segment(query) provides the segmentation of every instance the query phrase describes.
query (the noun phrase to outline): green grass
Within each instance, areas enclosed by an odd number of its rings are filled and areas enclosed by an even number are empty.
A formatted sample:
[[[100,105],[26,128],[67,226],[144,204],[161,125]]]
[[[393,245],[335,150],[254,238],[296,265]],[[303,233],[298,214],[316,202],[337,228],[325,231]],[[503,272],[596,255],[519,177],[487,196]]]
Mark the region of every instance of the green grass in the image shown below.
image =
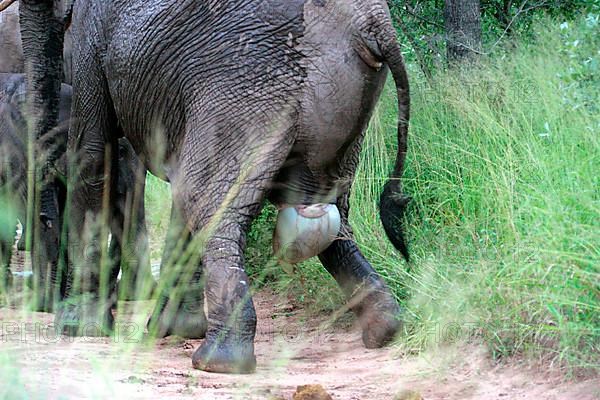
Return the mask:
[[[149,232],[150,244],[150,257],[153,262],[160,261],[170,219],[171,199],[172,199],[170,185],[156,177],[148,173],[146,182],[145,193],[146,217],[147,227]]]
[[[405,334],[398,340],[403,351],[417,352],[434,345],[477,338],[484,341],[494,357],[523,355],[565,366],[569,372],[598,368],[600,346],[600,191],[599,178],[600,88],[597,19],[590,17],[560,28],[560,22],[544,20],[537,25],[534,43],[509,48],[469,69],[440,72],[430,84],[420,81],[417,73],[412,72],[412,112],[409,155],[404,179],[405,191],[414,197],[407,223],[413,261],[407,266],[388,242],[378,219],[377,199],[392,163],[395,152],[396,103],[390,82],[369,128],[353,192],[351,219],[359,246],[397,294],[405,309]],[[273,266],[267,274],[279,290],[288,290],[316,310],[332,310],[343,304],[335,284],[314,259],[298,267],[294,277]],[[263,213],[250,236],[248,269],[256,274],[268,262],[273,210]]]

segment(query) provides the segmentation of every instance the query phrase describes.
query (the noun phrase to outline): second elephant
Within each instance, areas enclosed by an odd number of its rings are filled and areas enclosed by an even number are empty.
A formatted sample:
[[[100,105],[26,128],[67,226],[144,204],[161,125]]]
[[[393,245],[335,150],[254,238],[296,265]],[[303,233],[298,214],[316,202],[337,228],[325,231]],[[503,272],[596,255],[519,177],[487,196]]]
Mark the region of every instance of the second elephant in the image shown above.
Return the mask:
[[[10,283],[10,262],[15,234],[16,219],[20,221],[23,227],[27,225],[28,157],[27,116],[25,111],[26,97],[26,83],[24,74],[0,74],[0,201],[2,205],[0,232],[0,263],[4,285]],[[117,207],[113,210],[109,256],[113,264],[110,282],[116,282],[116,275],[121,269],[122,277],[119,287],[121,298],[133,298],[145,291],[145,298],[150,294],[153,280],[150,273],[148,238],[145,221],[144,192],[146,171],[126,139],[119,141],[119,171],[115,194]],[[66,182],[66,143],[71,110],[72,88],[64,83],[61,88],[59,124],[44,137],[44,146],[38,145],[56,154],[52,157],[45,153],[48,158],[59,160],[54,164],[52,176],[59,191],[60,212],[63,213],[67,193]],[[54,303],[61,298],[65,291],[65,281],[59,270],[49,270],[34,262],[34,278],[37,296],[37,309],[51,311]],[[53,243],[48,246],[58,253],[60,243]],[[48,239],[42,236],[41,240]]]

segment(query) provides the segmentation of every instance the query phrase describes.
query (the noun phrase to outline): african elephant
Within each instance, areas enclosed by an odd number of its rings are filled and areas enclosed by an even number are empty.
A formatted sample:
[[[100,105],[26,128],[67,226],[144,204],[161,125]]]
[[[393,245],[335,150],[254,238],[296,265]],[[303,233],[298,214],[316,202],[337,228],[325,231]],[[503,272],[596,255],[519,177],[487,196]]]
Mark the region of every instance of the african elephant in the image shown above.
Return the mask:
[[[9,264],[15,235],[16,218],[20,220],[24,227],[26,223],[28,176],[28,143],[25,106],[26,102],[26,83],[24,74],[0,74],[0,190],[4,195],[1,200],[5,210],[13,211],[3,219],[2,236],[0,243],[0,252],[6,284],[10,278]],[[121,297],[130,298],[135,294],[137,283],[148,282],[150,278],[148,254],[148,239],[146,229],[143,197],[145,177],[145,169],[125,138],[119,141],[119,165],[118,182],[116,186],[116,205],[112,219],[109,256],[112,262],[112,273],[115,277],[121,267],[123,275],[119,289]],[[71,110],[72,89],[64,83],[61,87],[59,119],[58,125],[44,137],[44,147],[57,155],[49,158],[56,159],[52,176],[54,183],[59,190],[59,210],[62,217],[67,191],[66,184],[66,143]],[[64,280],[56,267],[48,269],[37,263],[33,263],[34,274],[42,293],[37,308],[48,311],[52,309],[53,303],[64,294]],[[58,254],[59,243],[55,242],[48,245]]]
[[[69,135],[68,152],[74,164],[69,164],[69,242],[68,299],[57,312],[55,322],[66,334],[78,335],[91,323],[106,333],[112,329],[112,315],[96,286],[102,271],[98,263],[84,262],[85,237],[94,240],[102,235],[104,189],[115,185],[116,143],[124,135],[150,171],[171,181],[175,208],[195,242],[201,244],[201,259],[207,315],[206,339],[193,355],[193,367],[214,372],[251,372],[255,369],[254,342],[256,317],[243,260],[246,232],[266,199],[283,208],[329,203],[341,214],[340,236],[317,255],[345,292],[362,325],[364,345],[378,348],[391,340],[400,327],[399,307],[393,295],[356,246],[348,220],[349,196],[363,136],[389,69],[396,83],[399,103],[398,152],[391,179],[386,183],[380,201],[381,218],[391,242],[407,257],[401,221],[407,200],[402,196],[400,184],[406,151],[409,107],[408,80],[387,5],[384,0],[166,0],[162,2],[79,0],[73,11],[73,120]],[[51,116],[56,89],[41,78],[58,80],[60,75],[51,55],[60,58],[61,22],[53,17],[51,0],[23,0],[21,22],[27,56],[37,61],[32,80],[37,108]],[[53,54],[39,44],[56,42]],[[159,310],[153,316],[155,322],[166,316]]]
[[[0,73],[24,73],[25,69],[19,22],[19,3],[15,2],[5,10],[0,13]],[[72,68],[71,57],[71,35],[69,30],[66,30],[64,39],[63,72],[62,83],[71,84]]]
[[[9,266],[17,219],[25,226],[27,222],[28,190],[30,165],[28,165],[29,143],[26,124],[26,89],[25,76],[21,74],[0,73],[0,190],[5,195],[2,196],[3,210],[13,210],[9,215],[5,215],[2,228],[4,232],[0,244],[2,255],[2,268],[10,274]],[[72,92],[68,85],[62,85],[58,124],[43,139],[47,148],[46,158],[62,159],[62,169],[57,162],[53,167],[53,173],[47,176],[57,188],[57,198],[60,205],[59,214],[63,212],[66,195],[64,170],[65,162],[66,140],[70,113]],[[32,262],[35,284],[37,288],[34,309],[50,311],[54,302],[60,299],[61,291],[58,263],[50,267],[36,259]],[[53,259],[58,260],[59,247],[58,234],[54,235],[40,235],[42,244],[37,247],[48,260]]]

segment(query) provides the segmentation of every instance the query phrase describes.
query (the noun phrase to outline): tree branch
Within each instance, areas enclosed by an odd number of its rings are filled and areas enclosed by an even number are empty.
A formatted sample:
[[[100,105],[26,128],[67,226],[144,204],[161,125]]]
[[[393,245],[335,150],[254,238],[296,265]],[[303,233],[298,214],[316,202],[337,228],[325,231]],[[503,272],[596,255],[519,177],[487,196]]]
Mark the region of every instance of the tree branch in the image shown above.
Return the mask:
[[[409,2],[405,0],[404,5],[405,11],[409,14],[425,23],[435,26],[439,28],[444,29],[444,26],[434,21],[429,20],[419,15],[412,9],[408,3]]]
[[[427,82],[431,83],[432,79],[432,72],[428,67],[425,60],[412,36],[408,33],[406,29],[402,20],[398,16],[394,15],[392,17],[397,26],[400,28],[404,35],[410,43],[412,47],[416,57],[419,65],[427,81]]]
[[[503,32],[499,38],[490,48],[487,53],[489,53],[498,45],[508,32],[513,24],[521,14],[526,13],[536,8],[542,7],[546,4],[546,0],[543,0],[538,3],[531,6],[525,8],[529,0],[524,0],[516,13],[510,21]]]

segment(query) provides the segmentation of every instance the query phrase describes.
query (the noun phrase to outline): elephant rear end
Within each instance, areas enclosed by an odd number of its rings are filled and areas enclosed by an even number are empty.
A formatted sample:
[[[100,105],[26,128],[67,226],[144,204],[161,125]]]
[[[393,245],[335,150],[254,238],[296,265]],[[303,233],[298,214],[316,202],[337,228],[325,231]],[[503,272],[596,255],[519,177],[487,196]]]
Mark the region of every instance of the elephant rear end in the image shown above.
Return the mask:
[[[401,222],[408,200],[402,193],[400,182],[406,156],[409,114],[409,84],[400,49],[387,5],[384,0],[340,1],[308,2],[305,7],[306,30],[304,40],[308,60],[306,83],[302,100],[301,115],[296,142],[288,159],[277,179],[271,198],[275,203],[294,204],[338,201],[343,219],[347,218],[349,192],[358,164],[359,156],[366,129],[381,93],[389,70],[396,84],[398,103],[398,124],[397,128],[398,148],[394,168],[380,198],[380,216],[385,230],[391,242],[407,260],[409,256]]]

